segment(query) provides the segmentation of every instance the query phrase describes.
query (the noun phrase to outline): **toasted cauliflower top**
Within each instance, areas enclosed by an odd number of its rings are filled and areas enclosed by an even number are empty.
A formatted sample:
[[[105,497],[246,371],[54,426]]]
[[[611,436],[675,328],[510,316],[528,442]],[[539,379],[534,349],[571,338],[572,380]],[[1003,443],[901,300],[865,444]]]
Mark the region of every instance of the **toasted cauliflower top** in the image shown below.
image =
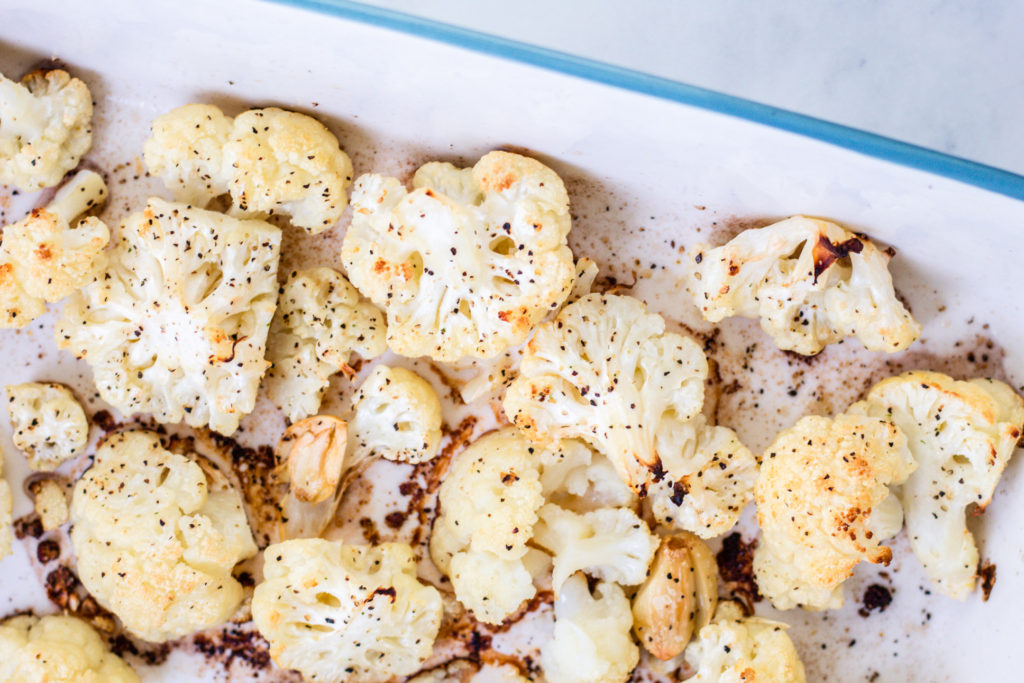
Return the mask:
[[[804,667],[786,630],[786,624],[755,617],[744,618],[735,603],[723,602],[719,607],[713,622],[699,631],[698,636],[686,649],[684,656],[688,664],[696,670],[695,676],[687,680],[697,683],[804,683],[806,679]]]
[[[78,561],[79,578],[96,600],[116,615],[130,632],[147,641],[162,642],[219,624],[230,616],[242,599],[242,587],[230,574],[236,563],[257,553],[239,495],[220,473],[162,448],[158,435],[142,430],[112,434],[97,452],[95,462],[75,486],[71,508],[71,539]]]
[[[817,354],[828,344],[855,335],[869,350],[891,352],[903,350],[919,337],[922,330],[896,296],[887,264],[894,251],[880,249],[864,235],[850,232],[831,222],[800,216],[796,216],[764,228],[746,230],[721,248],[697,245],[687,288],[706,319],[715,323],[733,314],[757,319],[780,348],[807,355]]]
[[[24,191],[33,191],[57,185],[66,173],[75,167],[91,145],[92,97],[86,84],[61,69],[32,71],[19,84],[0,75],[0,184],[13,185]]]
[[[833,419],[817,416],[804,417],[792,427],[780,433],[765,452],[755,490],[759,524],[764,536],[755,553],[754,567],[760,591],[779,609],[788,609],[798,604],[810,608],[839,607],[842,603],[841,584],[860,560],[888,564],[892,551],[880,543],[898,532],[903,522],[899,501],[889,487],[903,483],[916,466],[908,450],[906,438],[895,426],[883,420],[844,414]]]
[[[94,216],[72,224],[74,219],[104,201],[107,195],[107,188],[101,177],[93,171],[81,171],[58,191],[52,201],[44,208],[36,209],[23,219],[4,228],[0,248],[0,327],[24,327],[45,311],[45,302],[56,302],[87,283],[100,265],[100,254],[110,238],[108,227]]]
[[[865,400],[853,406],[850,410],[890,420],[904,433],[918,467],[900,490],[911,547],[923,563],[926,573],[944,594],[963,600],[975,586],[979,555],[973,537],[967,528],[965,517],[968,506],[976,505],[982,510],[988,505],[1001,475],[1015,449],[1024,425],[1024,400],[1004,383],[992,380],[956,381],[941,373],[913,371],[883,381],[873,387]]]
[[[535,587],[523,561],[537,518],[537,511],[543,503],[539,458],[530,445],[513,427],[481,437],[454,458],[439,490],[440,512],[434,523],[430,541],[431,557],[440,570],[451,577],[457,598],[482,621],[498,624],[536,593]]]
[[[531,329],[569,295],[574,279],[574,263],[566,241],[571,224],[568,195],[559,176],[536,160],[505,152],[490,152],[471,169],[459,169],[447,163],[430,162],[416,172],[411,193],[396,179],[370,174],[358,178],[352,198],[355,213],[342,245],[342,260],[354,285],[388,313],[388,344],[395,352],[412,357],[425,355],[439,361],[454,361],[465,356],[489,358],[525,340]]]
[[[16,446],[26,453],[30,467],[36,470],[49,471],[54,469],[64,461],[79,454],[86,444],[88,437],[88,422],[81,406],[67,387],[54,383],[26,383],[7,386],[8,410],[14,431],[13,440]]]
[[[261,634],[269,640],[272,658],[280,667],[298,670],[308,682],[383,681],[415,673],[430,654],[440,625],[443,608],[438,590],[418,582],[412,549],[406,544],[388,543],[377,546],[356,546],[316,539],[300,539],[269,546],[265,552],[264,581],[256,587],[252,602],[253,619]]]
[[[178,200],[203,207],[217,196],[230,193],[237,212],[242,216],[262,218],[275,214],[287,214],[293,224],[315,235],[339,221],[347,205],[347,191],[352,179],[352,163],[340,147],[337,139],[323,124],[308,116],[275,108],[246,111],[232,120],[214,105],[189,104],[158,117],[152,124],[152,136],[144,146],[144,158],[150,172],[162,178]]]
[[[695,533],[703,538],[710,538],[724,534],[736,524],[743,509],[753,498],[753,492],[758,472],[756,459],[732,430],[725,427],[709,425],[703,415],[698,415],[686,424],[675,425],[672,440],[678,446],[671,458],[666,458],[665,465],[668,475],[648,491],[652,512],[660,523]]]
[[[331,375],[342,370],[352,372],[347,365],[354,351],[368,360],[386,351],[386,325],[383,314],[373,304],[361,300],[358,292],[341,273],[326,266],[293,272],[280,291],[277,310],[271,327],[266,358],[273,364],[266,374],[269,396],[293,422],[317,412]]]
[[[18,683],[136,683],[141,679],[120,657],[112,653],[96,631],[85,622],[74,617],[53,615],[41,617],[22,615],[0,622],[0,680]]]
[[[275,310],[277,290],[276,274],[281,234],[277,228],[258,220],[241,221],[223,215],[151,198],[144,210],[125,218],[116,244],[101,274],[68,301],[55,332],[58,347],[68,349],[91,365],[100,396],[123,413],[149,412],[162,422],[185,422],[193,426],[208,426],[224,435],[234,433],[241,418],[253,409],[259,382],[268,364],[263,357],[269,326]]]
[[[621,683],[627,680],[639,661],[639,649],[631,637],[632,615],[629,602],[622,589],[614,583],[600,582],[592,595],[582,574],[577,574],[566,581],[554,604],[555,618],[554,635],[542,646],[540,660],[546,679],[552,683]]]
[[[403,368],[376,365],[360,386],[353,400],[352,417],[348,423],[352,447],[351,466],[373,454],[390,460],[415,464],[429,460],[437,454],[441,438],[441,405],[436,393],[428,382],[414,372]]]
[[[680,446],[669,438],[674,428],[697,415],[702,407],[708,366],[701,348],[690,338],[665,332],[665,322],[660,316],[648,313],[643,303],[631,297],[591,294],[564,308],[555,320],[541,325],[529,343],[520,366],[520,375],[509,388],[504,399],[505,411],[530,440],[540,445],[556,445],[561,439],[582,438],[613,461],[622,479],[641,495],[665,474],[665,459]]]

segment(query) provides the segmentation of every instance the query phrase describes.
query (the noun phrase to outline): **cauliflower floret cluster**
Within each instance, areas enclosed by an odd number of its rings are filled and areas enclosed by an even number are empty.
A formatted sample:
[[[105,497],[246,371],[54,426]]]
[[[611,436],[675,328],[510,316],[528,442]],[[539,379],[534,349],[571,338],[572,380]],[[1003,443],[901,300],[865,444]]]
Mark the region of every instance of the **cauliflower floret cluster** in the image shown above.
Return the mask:
[[[64,461],[79,454],[86,445],[88,437],[88,422],[81,406],[67,387],[54,383],[25,383],[7,386],[8,410],[14,431],[13,440],[16,446],[25,453],[31,468],[40,471],[53,471]]]
[[[281,668],[298,670],[306,680],[320,683],[385,681],[415,673],[429,656],[441,622],[443,607],[439,591],[417,581],[415,559],[410,545],[389,542],[378,546],[347,545],[320,539],[300,539],[269,546],[265,552],[264,581],[256,587],[252,602],[253,619],[259,631],[269,641],[271,656]]]
[[[361,300],[358,292],[341,273],[326,266],[293,272],[280,291],[277,311],[271,326],[266,357],[272,364],[267,373],[267,386],[270,398],[294,422],[317,412],[332,375],[339,371],[352,372],[348,365],[351,353],[355,352],[367,360],[386,351],[386,323],[380,310],[370,303]]]
[[[906,348],[920,336],[921,328],[897,297],[887,267],[893,251],[880,249],[862,234],[854,234],[831,222],[800,216],[796,216],[764,228],[746,230],[725,245],[714,249],[702,244],[696,247],[688,283],[690,294],[706,319],[715,322],[734,315],[760,319],[761,326],[780,348],[806,355],[818,354],[826,345],[855,335],[868,350],[892,353]]]
[[[903,516],[898,497],[889,488],[904,483],[916,467],[903,434],[892,424],[880,419],[842,414],[833,419],[808,415],[778,435],[764,454],[755,491],[758,521],[764,535],[754,554],[754,569],[760,591],[780,610],[800,605],[811,609],[836,608],[843,604],[842,584],[860,560],[888,564],[892,551],[880,543],[896,534],[902,526]]]
[[[57,344],[89,362],[101,397],[123,413],[148,412],[159,421],[209,427],[225,435],[235,432],[242,417],[253,410],[259,383],[268,364],[263,358],[268,331],[275,310],[278,284],[276,278],[281,236],[280,229],[258,220],[241,220],[151,197],[144,210],[126,218],[104,269],[94,280],[69,299],[55,330]]]
[[[139,683],[139,677],[121,658],[111,652],[98,633],[85,622],[74,617],[53,615],[41,617],[22,615],[0,622],[0,680],[22,683]]]
[[[451,578],[457,599],[481,621],[500,623],[537,592],[530,568],[545,564],[530,561],[541,550],[553,557],[553,586],[557,593],[573,571],[582,570],[596,577],[629,585],[641,584],[659,542],[630,506],[637,500],[613,473],[609,463],[579,442],[570,442],[559,452],[537,450],[513,428],[507,428],[480,438],[454,459],[439,492],[440,513],[434,523],[430,546],[431,556],[438,568]]]
[[[97,451],[95,462],[75,486],[71,507],[72,537],[81,582],[97,601],[120,619],[128,631],[148,641],[162,642],[223,623],[242,601],[243,589],[230,573],[236,563],[257,553],[239,495],[219,472],[163,448],[156,433],[132,430],[111,435]]]
[[[806,679],[804,667],[792,642],[787,633],[785,624],[755,617],[743,618],[741,609],[733,602],[722,602],[716,612],[714,621],[700,630],[697,637],[687,648],[684,656],[686,661],[696,672],[695,676],[686,680],[697,683],[804,683]]]
[[[107,188],[101,177],[93,171],[81,171],[58,191],[54,198],[46,207],[34,210],[25,219],[4,227],[0,249],[0,327],[23,328],[46,311],[45,303],[58,301],[84,285],[91,279],[101,262],[100,253],[111,238],[107,226],[96,217],[88,217],[72,225],[74,219],[103,202],[107,195]]]
[[[61,69],[32,71],[19,84],[0,75],[0,184],[13,185],[24,191],[33,191],[57,185],[66,173],[75,167],[91,145],[92,96],[86,84]]]
[[[416,172],[411,193],[398,180],[368,173],[357,180],[352,199],[355,214],[343,242],[342,261],[354,285],[387,313],[389,345],[394,352],[411,357],[427,356],[446,363],[467,356],[488,359],[525,340],[531,329],[569,295],[574,279],[574,262],[566,241],[571,225],[567,191],[558,175],[536,160],[505,152],[490,152],[470,169],[459,169],[447,163],[431,162]]]
[[[553,637],[542,646],[540,660],[547,680],[553,683],[622,683],[627,680],[639,661],[639,650],[630,633],[633,620],[629,602],[621,587],[613,583],[600,582],[592,595],[585,577],[581,574],[576,574],[565,582],[554,604],[555,622]]]
[[[299,421],[288,429],[278,445],[277,456],[287,472],[286,489],[281,503],[282,521],[279,533],[282,539],[318,536],[332,521],[349,482],[376,458],[415,464],[427,461],[437,454],[441,438],[441,407],[439,399],[430,384],[410,370],[377,364],[356,393],[347,422],[331,416],[317,416]],[[315,482],[315,486],[302,485],[302,481]],[[316,494],[307,493],[315,487]]]
[[[940,373],[915,371],[884,380],[871,389],[865,400],[851,407],[850,412],[888,419],[906,435],[909,448],[918,465],[900,490],[911,547],[924,566],[926,573],[942,593],[963,600],[976,586],[979,553],[965,520],[967,508],[974,504],[982,511],[989,503],[1001,475],[1015,449],[1024,425],[1024,400],[1004,383],[985,379],[958,381]]]
[[[315,235],[339,221],[347,205],[347,191],[352,179],[352,162],[340,147],[337,139],[323,124],[308,116],[275,108],[249,110],[232,119],[214,105],[189,104],[158,117],[152,124],[152,136],[144,145],[144,158],[150,172],[162,179],[178,200],[203,207],[216,197],[229,193],[239,216],[264,218],[276,214],[289,215],[291,223]]]

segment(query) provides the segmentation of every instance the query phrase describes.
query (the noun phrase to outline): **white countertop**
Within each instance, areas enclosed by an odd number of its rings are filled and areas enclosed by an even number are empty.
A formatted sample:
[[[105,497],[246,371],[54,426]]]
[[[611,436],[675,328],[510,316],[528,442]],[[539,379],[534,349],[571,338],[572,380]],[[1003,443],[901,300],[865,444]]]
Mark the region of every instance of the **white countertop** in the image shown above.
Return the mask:
[[[1019,173],[1024,174],[1024,1],[922,0],[913,3],[845,2],[838,0],[794,0],[764,3],[739,0],[520,0],[513,3],[470,0],[364,0],[370,4],[627,67],[858,128]]]

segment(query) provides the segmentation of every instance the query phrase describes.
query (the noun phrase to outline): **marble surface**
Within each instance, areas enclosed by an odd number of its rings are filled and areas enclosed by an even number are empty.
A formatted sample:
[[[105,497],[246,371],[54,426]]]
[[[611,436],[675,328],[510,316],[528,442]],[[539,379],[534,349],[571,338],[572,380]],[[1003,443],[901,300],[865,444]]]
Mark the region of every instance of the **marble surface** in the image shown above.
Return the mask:
[[[921,0],[911,3],[827,0],[786,0],[782,2],[751,2],[747,0],[518,0],[514,3],[471,0],[364,0],[375,5],[643,71],[847,125],[1019,173],[1024,173],[1024,0]]]

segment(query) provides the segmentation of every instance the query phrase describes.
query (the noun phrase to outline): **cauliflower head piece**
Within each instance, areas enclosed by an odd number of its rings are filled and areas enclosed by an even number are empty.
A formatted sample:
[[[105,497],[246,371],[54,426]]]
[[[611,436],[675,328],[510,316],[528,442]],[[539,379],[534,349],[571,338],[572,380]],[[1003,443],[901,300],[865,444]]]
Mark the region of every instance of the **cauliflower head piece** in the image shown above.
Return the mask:
[[[13,440],[16,446],[26,454],[30,468],[39,471],[52,471],[65,461],[79,454],[87,443],[89,426],[84,411],[70,390],[61,384],[33,382],[7,386],[8,410],[14,431]]]
[[[21,190],[29,192],[57,185],[68,171],[75,168],[92,143],[91,121],[93,112],[92,97],[85,83],[60,69],[32,71],[18,83],[0,75],[0,184],[14,185]]]
[[[541,446],[555,446],[564,439],[580,438],[612,460],[622,480],[643,496],[651,484],[665,477],[665,461],[678,446],[669,439],[675,427],[695,417],[702,409],[708,365],[702,350],[693,339],[665,331],[664,318],[647,312],[643,303],[633,297],[591,294],[565,307],[554,320],[540,326],[529,343],[520,366],[519,377],[509,386],[504,399],[505,412],[531,441]]]
[[[276,304],[281,230],[262,221],[233,219],[225,215],[151,198],[143,211],[128,216],[122,224],[117,241],[100,274],[70,298],[55,329],[58,347],[67,349],[90,365],[101,397],[124,414],[149,412],[159,421],[209,427],[228,436],[254,407],[259,383],[268,364],[263,355]]]
[[[686,680],[696,683],[805,683],[806,677],[804,667],[794,646],[786,631],[786,624],[756,617],[744,618],[740,609],[734,602],[722,602],[719,607],[713,622],[699,631],[697,637],[685,650],[684,659],[696,672],[695,676]]]
[[[45,311],[45,303],[58,301],[86,284],[94,275],[101,263],[100,255],[110,238],[108,227],[96,217],[88,217],[76,223],[74,219],[102,203],[107,195],[107,188],[101,177],[93,171],[81,171],[59,190],[47,206],[33,211],[25,219],[4,227],[0,250],[0,327],[17,328],[26,326]]]
[[[756,458],[742,443],[734,431],[723,426],[709,425],[704,416],[699,414],[690,421],[673,425],[674,435],[669,442],[678,446],[664,462],[668,475],[648,490],[652,512],[659,523],[694,533],[705,539],[723,535],[736,524],[744,508],[752,499],[758,471]]]
[[[764,535],[754,554],[754,570],[759,589],[779,609],[789,609],[797,605],[812,609],[835,608],[843,604],[842,585],[859,561],[888,564],[892,551],[880,543],[896,534],[902,526],[903,516],[898,497],[890,488],[904,483],[916,467],[902,432],[886,420],[843,414],[832,419],[818,416],[803,417],[794,426],[780,433],[764,453],[755,492],[758,522]]]
[[[630,633],[633,620],[629,602],[621,587],[613,583],[599,582],[593,595],[583,574],[576,574],[565,582],[554,604],[555,619],[554,634],[541,648],[540,662],[547,680],[553,683],[622,683],[628,680],[639,659],[639,650]]]
[[[451,578],[457,599],[481,621],[494,624],[500,623],[536,593],[532,577],[524,561],[538,516],[536,511],[544,504],[539,459],[534,448],[513,428],[506,428],[478,439],[454,458],[439,490],[440,513],[435,520],[430,539],[430,555],[439,569]]]
[[[71,507],[71,538],[82,583],[98,602],[117,616],[128,631],[147,641],[163,642],[223,623],[240,604],[244,590],[231,574],[234,565],[257,552],[239,494],[218,471],[163,448],[156,433],[131,430],[111,435],[97,451],[94,464],[75,485]]]
[[[141,679],[120,657],[112,653],[101,637],[89,624],[75,617],[55,615],[40,617],[23,614],[0,623],[0,680],[22,683],[38,682],[53,683],[138,683]]]
[[[298,670],[306,680],[320,683],[385,681],[415,673],[430,654],[441,622],[443,607],[439,591],[418,581],[412,547],[397,542],[373,546],[348,545],[319,539],[299,539],[269,546],[265,552],[264,581],[256,587],[252,602],[253,619],[260,633],[269,641],[271,657],[281,668]]]
[[[976,587],[979,556],[974,539],[966,524],[967,507],[973,505],[983,510],[989,503],[1000,477],[1015,449],[1024,425],[1024,400],[1004,383],[985,379],[957,381],[941,373],[913,371],[881,381],[870,390],[865,400],[852,406],[849,411],[889,420],[906,435],[909,448],[918,466],[901,488],[900,493],[911,547],[922,563],[928,576],[943,594],[963,600]]]
[[[234,212],[243,217],[262,218],[277,214],[287,215],[292,223],[314,235],[334,225],[341,217],[348,203],[347,191],[352,181],[352,163],[334,135],[321,123],[309,116],[276,108],[249,110],[232,119],[214,105],[189,104],[154,119],[151,138],[144,145],[144,159],[151,173],[161,178],[179,201],[204,207],[215,197],[230,193]]]
[[[568,579],[578,571],[602,580],[629,586],[641,584],[646,577],[648,568],[659,545],[659,539],[635,512],[627,508],[603,508],[584,513],[578,513],[547,503],[537,513],[539,522],[534,529],[533,541],[553,555],[552,584],[557,595]]]
[[[897,297],[887,267],[894,250],[879,248],[864,235],[852,233],[831,222],[802,216],[796,216],[763,228],[746,230],[722,247],[697,246],[688,280],[688,290],[705,318],[713,323],[734,315],[760,319],[761,326],[781,349],[812,356],[829,344],[855,335],[868,350],[892,353],[906,348],[921,335],[921,328]]]
[[[351,467],[371,456],[379,456],[394,461],[415,464],[430,460],[437,454],[440,444],[442,415],[440,401],[436,393],[429,383],[414,372],[404,368],[376,365],[360,386],[354,397],[349,429],[352,441]]]
[[[267,373],[267,386],[270,398],[292,422],[317,413],[331,375],[340,371],[352,372],[348,364],[353,351],[368,360],[386,351],[386,324],[383,314],[371,303],[361,300],[358,292],[340,272],[326,266],[293,272],[280,291],[277,310],[271,326],[267,349],[267,358],[272,364]]]
[[[343,242],[342,260],[353,284],[388,314],[388,344],[394,352],[410,357],[427,356],[447,363],[464,357],[491,358],[524,341],[534,326],[569,295],[576,274],[567,239],[571,224],[568,195],[558,174],[536,160],[506,152],[490,152],[467,170],[434,161],[417,170],[411,193],[396,179],[370,174],[358,178],[352,196],[354,215]]]

